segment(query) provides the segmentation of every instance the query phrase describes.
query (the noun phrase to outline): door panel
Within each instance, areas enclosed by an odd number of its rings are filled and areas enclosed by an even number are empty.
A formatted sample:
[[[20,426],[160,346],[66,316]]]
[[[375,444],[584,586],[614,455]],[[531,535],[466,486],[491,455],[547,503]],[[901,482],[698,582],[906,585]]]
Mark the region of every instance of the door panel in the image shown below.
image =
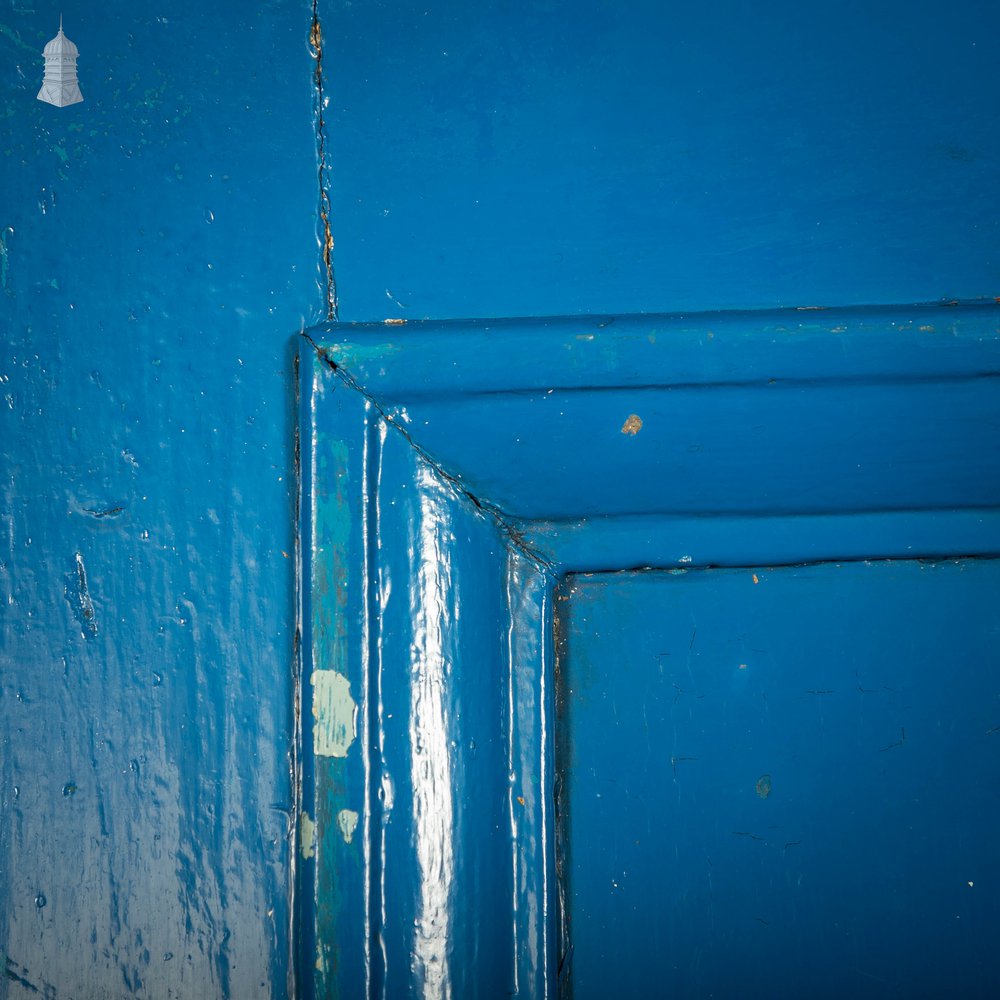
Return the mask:
[[[557,725],[561,858],[566,914],[563,986],[573,997],[640,996],[705,997],[995,995],[1000,979],[994,955],[1000,822],[1000,561],[982,559],[931,563],[903,561],[570,576],[558,602],[561,631]]]
[[[306,997],[676,996],[703,997],[986,995],[1000,986],[988,949],[1000,919],[994,898],[1000,708],[998,692],[1000,469],[996,462],[997,306],[687,316],[625,316],[320,327],[302,371],[303,607],[301,826],[309,835],[298,870],[299,964]],[[328,758],[313,740],[331,720],[317,680],[349,695],[356,737]],[[350,839],[337,819],[358,816]]]

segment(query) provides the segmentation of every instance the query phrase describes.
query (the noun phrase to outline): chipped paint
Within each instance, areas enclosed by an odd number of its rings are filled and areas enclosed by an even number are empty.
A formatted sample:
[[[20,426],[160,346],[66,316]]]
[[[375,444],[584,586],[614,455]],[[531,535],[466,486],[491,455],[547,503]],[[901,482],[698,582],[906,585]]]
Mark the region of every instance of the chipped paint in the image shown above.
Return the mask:
[[[310,678],[313,686],[314,751],[317,756],[345,758],[356,736],[357,706],[350,692],[350,683],[346,677],[334,670],[314,670]]]
[[[636,414],[630,414],[625,421],[621,429],[621,433],[634,436],[643,428],[643,420]]]
[[[312,858],[315,852],[316,832],[316,825],[307,812],[302,811],[300,825],[300,849],[303,860],[308,860]]]
[[[359,819],[359,814],[355,811],[348,809],[341,809],[337,816],[337,825],[340,830],[344,840],[348,844],[352,843],[353,838]]]

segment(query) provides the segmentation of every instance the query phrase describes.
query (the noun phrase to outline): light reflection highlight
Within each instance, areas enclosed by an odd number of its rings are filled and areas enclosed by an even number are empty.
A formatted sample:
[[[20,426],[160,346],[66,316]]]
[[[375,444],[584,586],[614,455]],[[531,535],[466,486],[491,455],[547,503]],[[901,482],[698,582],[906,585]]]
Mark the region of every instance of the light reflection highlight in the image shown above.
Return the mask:
[[[448,672],[445,639],[450,618],[458,616],[453,607],[451,552],[447,507],[432,473],[426,468],[419,473],[420,515],[415,547],[416,579],[412,617],[415,627],[411,651],[412,681],[410,699],[414,839],[419,871],[419,881],[413,958],[420,968],[424,997],[446,1000],[453,995],[448,956],[451,927],[451,903],[455,876],[453,846],[454,800],[447,695]]]

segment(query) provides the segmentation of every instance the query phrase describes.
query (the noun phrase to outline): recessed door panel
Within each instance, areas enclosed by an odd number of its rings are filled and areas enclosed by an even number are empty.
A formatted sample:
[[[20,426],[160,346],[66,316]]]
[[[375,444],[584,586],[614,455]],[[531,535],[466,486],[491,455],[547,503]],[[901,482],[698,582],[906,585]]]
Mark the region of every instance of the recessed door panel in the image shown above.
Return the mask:
[[[1000,774],[1000,562],[971,560],[932,563],[905,561],[815,565],[800,567],[605,574],[569,577],[559,606],[561,643],[557,719],[563,905],[562,990],[574,997],[855,997],[996,995],[1000,982],[993,930],[998,919]]]

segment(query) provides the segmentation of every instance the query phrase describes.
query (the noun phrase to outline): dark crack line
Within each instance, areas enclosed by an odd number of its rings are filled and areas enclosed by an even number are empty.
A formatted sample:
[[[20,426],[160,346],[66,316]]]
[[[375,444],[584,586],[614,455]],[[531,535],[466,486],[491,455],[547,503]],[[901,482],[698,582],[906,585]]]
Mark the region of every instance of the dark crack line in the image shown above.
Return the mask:
[[[507,521],[502,512],[494,505],[479,498],[463,485],[459,479],[445,470],[424,448],[415,441],[407,429],[394,416],[389,413],[375,397],[361,386],[352,375],[334,361],[306,332],[300,335],[311,345],[319,359],[327,365],[348,387],[357,392],[370,402],[386,423],[400,433],[419,456],[459,495],[467,499],[481,512],[492,518],[513,547],[536,564],[540,569],[551,572],[554,568],[550,562],[527,544],[521,532]]]
[[[331,203],[328,186],[328,174],[326,154],[326,125],[324,115],[323,55],[322,34],[317,0],[313,0],[310,33],[310,45],[315,62],[314,83],[316,94],[316,120],[319,199],[319,212],[321,224],[321,252],[323,268],[325,273],[325,303],[327,320],[336,322],[338,318],[338,306],[333,264],[333,253],[334,243],[331,224]]]

